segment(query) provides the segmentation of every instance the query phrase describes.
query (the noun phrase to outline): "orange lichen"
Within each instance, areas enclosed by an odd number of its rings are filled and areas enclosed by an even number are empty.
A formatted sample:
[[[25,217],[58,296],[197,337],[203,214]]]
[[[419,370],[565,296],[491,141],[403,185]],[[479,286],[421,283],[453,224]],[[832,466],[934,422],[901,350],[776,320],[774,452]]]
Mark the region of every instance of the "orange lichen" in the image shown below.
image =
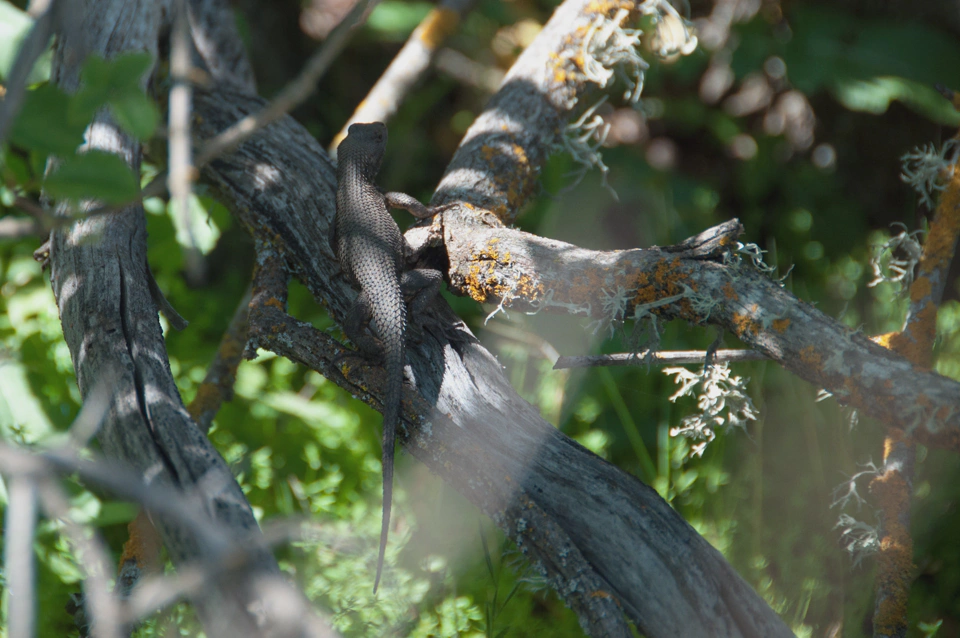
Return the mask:
[[[932,285],[928,276],[924,275],[917,278],[912,284],[909,292],[911,301],[915,303],[919,302],[930,295],[932,291]]]
[[[217,409],[223,399],[219,388],[217,384],[205,381],[198,387],[196,395],[188,407],[188,412],[193,419],[198,420],[204,413]]]
[[[608,16],[612,16],[619,10],[624,9],[633,12],[637,7],[636,3],[629,0],[596,0],[587,5],[585,9],[585,13],[590,14],[602,14]]]
[[[544,290],[544,286],[528,275],[521,275],[518,279],[512,294],[517,295],[530,302],[538,301],[543,296]]]
[[[862,402],[862,395],[859,380],[845,374],[842,378],[842,388],[845,401],[857,405]]]
[[[907,605],[914,566],[912,560],[913,547],[909,527],[912,473],[900,468],[900,464],[890,464],[891,457],[914,456],[915,450],[912,441],[904,440],[902,431],[892,426],[888,431],[884,444],[884,473],[872,481],[871,487],[877,498],[883,521],[883,532],[877,564],[877,602],[874,617],[874,633],[878,635],[904,635],[907,629]],[[903,332],[880,336],[874,340],[900,354],[916,365],[928,369],[932,366],[932,348],[935,337],[937,308],[934,300],[933,277],[943,278],[952,258],[960,231],[960,171],[954,170],[940,199],[921,256],[917,278],[910,286],[911,314]],[[934,405],[928,396],[920,394],[915,401],[922,414],[929,415]],[[943,405],[934,411],[933,417],[943,424],[953,413],[954,407]],[[940,437],[931,434],[927,428],[917,428],[916,438],[928,444]],[[959,444],[960,436],[955,430],[945,437],[948,443]],[[892,383],[888,380],[883,386],[892,390]],[[891,398],[888,394],[884,399],[888,403]]]
[[[661,298],[678,294],[683,291],[678,282],[686,276],[678,268],[679,260],[669,261],[662,257],[656,263],[652,273],[641,273],[637,275],[637,282],[636,291],[632,300],[633,305],[643,305],[651,303]]]
[[[442,42],[454,32],[459,22],[459,13],[453,10],[438,7],[431,10],[421,23],[419,38],[425,47],[434,51]]]
[[[271,297],[263,302],[264,305],[276,308],[277,310],[285,311],[285,305],[283,301],[275,297]]]
[[[728,282],[723,286],[722,291],[726,299],[732,301],[736,301],[738,298],[738,294],[735,289],[731,282]]]
[[[533,176],[535,172],[525,149],[519,144],[513,142],[508,144],[501,144],[497,146],[486,144],[481,147],[480,156],[488,164],[492,177],[492,186],[496,191],[497,197],[500,201],[492,212],[502,220],[512,211],[518,210],[529,195],[534,185]],[[504,159],[508,155],[513,159],[515,165],[506,170],[502,166]]]
[[[782,334],[786,331],[790,324],[790,319],[786,318],[781,319],[777,319],[772,322],[772,326],[775,331]]]
[[[875,335],[869,339],[874,342],[883,347],[890,349],[892,340],[900,333],[897,332],[891,332],[879,335]]]
[[[491,238],[486,247],[471,256],[469,270],[464,282],[467,294],[476,301],[484,303],[492,296],[501,297],[510,289],[504,284],[499,269],[510,265],[510,260],[501,254],[493,247],[499,242],[499,238]]]
[[[142,570],[157,571],[159,566],[160,552],[162,544],[158,532],[151,522],[146,512],[141,510],[137,515],[128,525],[128,533],[129,537],[123,548],[119,563],[121,567],[129,561],[134,561]]]
[[[929,447],[935,447],[943,449],[955,451],[960,451],[960,432],[955,428],[946,428],[934,434],[926,430],[917,430],[915,434],[917,441]]]
[[[878,561],[877,579],[879,596],[874,619],[875,631],[882,635],[895,635],[906,627],[906,605],[914,567],[912,559],[913,548],[911,536],[907,527],[909,520],[910,483],[898,469],[888,469],[870,483],[883,515],[884,534],[880,540],[880,549],[882,560]],[[908,454],[912,454],[912,445],[908,450],[902,447],[907,444],[898,430],[891,430],[884,442],[884,460],[901,450]]]
[[[761,324],[749,315],[741,313],[733,313],[732,321],[735,333],[738,337],[742,337],[748,335],[756,336],[761,331]]]
[[[802,362],[807,365],[819,370],[822,363],[822,356],[816,350],[815,346],[809,345],[800,350],[800,357]]]
[[[924,245],[923,252],[919,266],[919,271],[921,275],[944,269],[948,266],[952,258],[957,239],[960,234],[960,171],[955,170],[941,195]]]

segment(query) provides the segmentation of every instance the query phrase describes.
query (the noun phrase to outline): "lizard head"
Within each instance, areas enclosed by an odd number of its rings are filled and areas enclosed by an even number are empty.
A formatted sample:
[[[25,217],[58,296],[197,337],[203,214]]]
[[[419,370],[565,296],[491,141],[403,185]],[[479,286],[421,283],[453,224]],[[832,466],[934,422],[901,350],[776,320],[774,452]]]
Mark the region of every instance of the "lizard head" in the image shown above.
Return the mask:
[[[384,155],[388,137],[386,125],[378,121],[371,123],[356,123],[349,126],[347,136],[339,145],[337,151],[338,157],[352,157],[364,175],[372,180],[379,171]]]

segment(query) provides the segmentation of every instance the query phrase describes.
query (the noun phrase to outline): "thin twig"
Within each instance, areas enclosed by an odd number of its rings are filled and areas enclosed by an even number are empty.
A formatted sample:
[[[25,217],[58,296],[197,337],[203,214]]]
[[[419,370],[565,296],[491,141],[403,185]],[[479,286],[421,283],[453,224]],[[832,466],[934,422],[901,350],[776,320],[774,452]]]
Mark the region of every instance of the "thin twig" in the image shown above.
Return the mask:
[[[346,44],[353,29],[360,25],[367,11],[375,6],[378,0],[361,0],[345,17],[320,48],[310,59],[300,74],[283,89],[272,102],[257,113],[243,118],[204,144],[194,158],[193,171],[197,171],[215,158],[237,147],[257,132],[290,112],[305,100],[315,89],[317,83]],[[163,170],[142,189],[138,197],[123,204],[102,206],[74,215],[63,217],[46,216],[44,220],[47,230],[93,217],[115,213],[151,197],[160,196],[166,191],[168,174]]]
[[[174,17],[171,39],[170,70],[172,85],[169,96],[168,143],[169,166],[167,185],[181,225],[186,232],[188,244],[186,248],[186,271],[191,280],[199,281],[203,266],[197,248],[191,221],[190,200],[195,172],[191,165],[191,150],[190,119],[192,88],[189,79],[191,68],[187,0],[176,0],[173,7]]]
[[[257,114],[245,117],[205,144],[197,157],[196,163],[197,169],[223,153],[235,148],[255,132],[288,113],[307,98],[314,90],[317,83],[346,44],[349,36],[354,27],[360,24],[368,8],[372,9],[378,0],[361,0],[352,9],[330,35],[321,47],[310,59],[297,78],[287,85],[271,103]]]
[[[13,207],[21,209],[34,217],[38,221],[40,221],[48,214],[39,203],[25,197],[17,196],[14,201]]]
[[[60,455],[75,454],[77,450],[84,449],[97,433],[110,407],[118,377],[117,369],[112,365],[108,365],[92,390],[85,399],[79,413],[71,425],[68,432],[68,442],[56,450]]]
[[[58,6],[57,0],[46,2],[46,10],[36,18],[32,29],[23,41],[5,87],[5,97],[0,103],[0,147],[4,143],[20,110],[25,93],[28,78],[37,60],[46,48],[55,29]]]
[[[124,622],[134,623],[181,600],[202,592],[203,588],[225,573],[243,566],[249,558],[255,558],[255,552],[250,551],[254,547],[272,547],[303,539],[311,523],[304,519],[292,518],[265,524],[262,531],[250,535],[251,544],[242,539],[235,542],[218,563],[194,563],[182,566],[172,575],[156,574],[144,577],[130,595],[125,612]]]
[[[12,208],[17,208],[29,214],[33,219],[14,217],[5,217],[0,220],[0,239],[19,239],[30,236],[39,236],[44,233],[44,221],[47,217],[51,217],[42,207],[39,203],[22,196],[16,196]]]
[[[425,74],[438,49],[455,30],[464,14],[472,8],[476,0],[443,0],[440,5],[431,10],[409,37],[405,44],[332,142],[328,150],[331,156],[336,158],[336,147],[346,136],[348,127],[354,122],[387,122],[415,85]]]
[[[553,369],[616,366],[666,365],[687,364],[702,364],[706,361],[707,351],[692,350],[684,351],[653,351],[648,351],[633,353],[621,353],[605,355],[571,356],[562,356],[557,359]],[[716,363],[721,363],[766,360],[766,356],[758,351],[742,349],[725,349],[716,351],[712,360]]]
[[[5,217],[0,220],[0,240],[16,240],[28,237],[39,236],[43,231],[43,226],[35,220],[27,218],[17,217]]]
[[[476,61],[460,52],[450,48],[444,48],[437,52],[434,61],[434,66],[440,71],[460,82],[489,94],[496,92],[501,85],[505,76],[505,72],[493,66],[488,66]]]
[[[0,472],[11,475],[26,473],[78,474],[81,478],[123,499],[138,502],[151,511],[170,517],[173,521],[182,525],[197,537],[201,545],[206,549],[222,547],[223,540],[211,531],[209,518],[201,514],[195,507],[187,508],[184,503],[191,500],[185,497],[184,493],[171,487],[157,484],[147,486],[140,475],[118,464],[102,458],[94,461],[79,458],[74,454],[57,451],[40,454],[33,454],[0,442]]]
[[[12,484],[22,479],[37,486],[41,502],[49,518],[63,520],[64,528],[87,574],[84,589],[96,637],[119,638],[123,624],[139,619],[155,610],[157,605],[170,604],[183,594],[202,593],[205,585],[225,578],[235,580],[266,546],[297,538],[302,531],[302,520],[283,521],[269,527],[263,536],[257,530],[231,541],[220,527],[201,512],[197,503],[180,492],[162,484],[145,485],[140,477],[103,459],[89,461],[70,455],[32,453],[0,442],[0,469]],[[181,568],[181,577],[166,580],[144,592],[134,591],[130,599],[131,608],[122,613],[117,598],[109,591],[107,575],[113,573],[101,538],[70,518],[68,500],[51,476],[75,474],[125,499],[138,502],[145,507],[189,528],[198,538],[209,560]],[[248,582],[261,604],[264,615],[277,630],[274,635],[333,636],[337,635],[313,611],[301,594],[276,577],[257,576]]]
[[[8,596],[8,638],[31,638],[35,635],[36,609],[35,591],[36,577],[34,561],[33,544],[37,511],[37,489],[29,476],[18,476],[9,482],[4,527],[4,571]]]
[[[74,555],[85,572],[83,584],[85,602],[92,628],[92,635],[98,638],[121,638],[123,634],[118,601],[110,591],[108,574],[115,573],[109,557],[109,553],[101,536],[87,526],[77,523],[71,515],[69,501],[61,486],[49,477],[48,468],[43,467],[44,477],[37,482],[41,504],[48,518],[62,521],[64,533],[74,548]]]
[[[227,329],[223,335],[214,360],[209,367],[204,379],[198,388],[196,396],[187,408],[192,418],[203,431],[208,432],[213,419],[223,403],[231,400],[238,367],[243,357],[244,348],[247,341],[249,308],[252,295],[252,286],[248,286],[247,290],[238,305]]]

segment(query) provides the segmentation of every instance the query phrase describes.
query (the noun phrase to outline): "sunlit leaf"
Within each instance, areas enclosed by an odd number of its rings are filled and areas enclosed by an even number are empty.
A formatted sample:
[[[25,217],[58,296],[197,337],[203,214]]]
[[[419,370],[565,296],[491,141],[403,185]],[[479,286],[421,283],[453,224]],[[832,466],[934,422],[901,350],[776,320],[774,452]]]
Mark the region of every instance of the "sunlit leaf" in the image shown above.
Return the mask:
[[[56,172],[46,178],[44,185],[48,193],[55,197],[74,200],[91,199],[101,200],[107,203],[121,203],[134,200],[139,192],[139,183],[137,178],[123,160],[117,155],[99,151],[92,151],[65,159]]]
[[[76,120],[71,117],[70,98],[57,88],[51,85],[44,85],[26,94],[23,106],[14,124],[10,139],[15,145],[47,154],[65,155],[73,153],[83,142],[83,134],[88,123],[84,120]]]
[[[149,138],[155,130],[159,120],[159,112],[153,101],[147,98],[145,94],[138,90],[127,92],[110,101],[111,111],[120,126],[139,139],[144,140]]]

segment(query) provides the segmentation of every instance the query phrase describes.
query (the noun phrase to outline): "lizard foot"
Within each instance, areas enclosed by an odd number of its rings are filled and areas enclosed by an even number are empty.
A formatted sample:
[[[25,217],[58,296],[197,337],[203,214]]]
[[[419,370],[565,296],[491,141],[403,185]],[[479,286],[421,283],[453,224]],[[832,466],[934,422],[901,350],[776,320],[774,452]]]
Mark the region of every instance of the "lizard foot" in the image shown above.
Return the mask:
[[[378,357],[367,354],[358,350],[347,350],[338,354],[334,357],[332,362],[334,366],[339,367],[347,360],[357,360],[360,365],[369,366],[377,366],[382,365],[382,361]]]

